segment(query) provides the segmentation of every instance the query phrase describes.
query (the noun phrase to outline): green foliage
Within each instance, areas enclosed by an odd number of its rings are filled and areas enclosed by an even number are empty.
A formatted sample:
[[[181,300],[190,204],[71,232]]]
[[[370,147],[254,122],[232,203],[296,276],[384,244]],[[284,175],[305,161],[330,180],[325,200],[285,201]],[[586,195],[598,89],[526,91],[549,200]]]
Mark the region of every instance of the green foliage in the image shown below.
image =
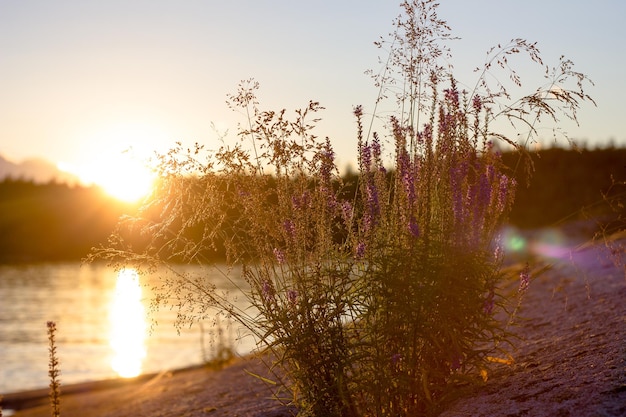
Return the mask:
[[[388,159],[380,136],[364,134],[364,109],[356,107],[359,172],[355,184],[344,183],[338,174],[330,139],[320,140],[313,133],[321,106],[314,101],[291,116],[285,111],[262,110],[255,95],[259,85],[252,80],[244,81],[228,103],[247,116],[247,126],[239,132],[240,142],[225,145],[202,161],[202,147],[191,150],[176,149],[161,159],[162,186],[134,220],[126,223],[98,255],[123,262],[134,261],[152,266],[174,260],[203,261],[203,253],[220,242],[230,262],[242,264],[243,275],[250,286],[246,293],[253,309],[241,312],[216,292],[210,283],[184,276],[166,283],[159,297],[187,309],[182,318],[205,315],[209,308],[219,307],[255,335],[261,347],[270,348],[287,377],[280,382],[293,392],[293,399],[304,416],[417,416],[437,413],[459,383],[478,379],[488,357],[507,336],[502,322],[495,319],[496,312],[506,313],[499,290],[502,256],[497,235],[512,206],[516,183],[492,145],[495,139],[523,148],[504,134],[490,130],[493,120],[503,117],[526,127],[531,140],[542,117],[556,121],[561,110],[574,119],[579,101],[588,99],[581,87],[586,78],[572,70],[571,63],[563,58],[549,77],[548,88],[514,101],[502,84],[491,85],[486,81],[494,65],[507,70],[507,56],[524,52],[535,62],[542,63],[535,45],[518,39],[501,48],[492,49],[474,91],[458,91],[456,80],[439,61],[448,51],[437,43],[450,38],[448,26],[436,16],[437,4],[431,1],[402,2],[403,14],[395,21],[388,68],[374,78],[382,90],[377,104],[389,94],[398,103],[397,113],[385,120],[392,147]],[[150,239],[140,250],[127,247],[124,233],[134,227]],[[521,84],[520,76],[510,73],[515,84]],[[568,88],[568,79],[575,79],[575,88]]]

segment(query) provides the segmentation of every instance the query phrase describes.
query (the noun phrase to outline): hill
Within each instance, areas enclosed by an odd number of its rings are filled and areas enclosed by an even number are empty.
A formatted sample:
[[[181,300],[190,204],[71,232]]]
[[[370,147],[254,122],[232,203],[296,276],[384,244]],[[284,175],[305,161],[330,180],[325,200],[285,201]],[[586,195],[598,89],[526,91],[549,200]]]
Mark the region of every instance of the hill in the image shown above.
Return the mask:
[[[0,155],[0,179],[10,178],[28,180],[38,183],[44,183],[52,181],[61,182],[72,184],[79,184],[78,177],[60,170],[53,164],[42,159],[30,159],[17,163],[12,162]]]

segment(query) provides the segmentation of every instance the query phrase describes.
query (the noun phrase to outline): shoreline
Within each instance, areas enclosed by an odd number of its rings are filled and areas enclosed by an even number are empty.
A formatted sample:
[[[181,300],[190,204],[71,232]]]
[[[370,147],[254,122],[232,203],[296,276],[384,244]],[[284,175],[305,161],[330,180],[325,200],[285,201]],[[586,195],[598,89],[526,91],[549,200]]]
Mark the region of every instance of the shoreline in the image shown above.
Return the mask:
[[[581,245],[571,249],[569,255],[548,261],[551,267],[533,279],[521,305],[515,329],[520,339],[510,352],[514,360],[511,364],[494,364],[485,383],[466,393],[443,412],[439,417],[489,417],[493,416],[574,417],[617,417],[626,415],[626,318],[626,267],[610,262],[611,251],[601,243]],[[283,405],[274,398],[275,387],[252,375],[273,378],[260,356],[239,357],[221,370],[211,370],[203,366],[162,373],[151,379],[121,383],[94,382],[91,386],[80,384],[72,394],[67,387],[61,386],[61,414],[65,417],[115,417],[176,415],[189,417],[212,416],[231,416],[270,417],[291,416],[295,408]],[[49,416],[47,389],[43,404],[16,412],[13,417],[30,417]],[[624,257],[625,236],[620,236],[621,253]]]
[[[150,376],[140,377],[130,380],[117,379],[76,384],[61,387],[61,416],[66,417],[118,417],[170,415],[183,416],[229,416],[233,415],[263,417],[291,416],[294,409],[277,401],[272,390],[276,388],[261,378],[270,380],[272,376],[264,362],[265,358],[261,355],[251,355],[244,357],[236,357],[232,362],[220,369],[213,369],[205,365],[164,372]],[[20,409],[12,408],[11,416],[37,417],[50,415],[50,408],[46,390],[25,391],[25,393],[35,394],[46,393],[43,397],[39,396],[35,402],[28,402],[30,398],[19,398],[21,393],[14,394],[14,401],[24,400]]]
[[[155,380],[169,374],[195,371],[208,367],[205,365],[197,365],[173,370],[168,370],[157,373],[142,374],[138,376],[130,378],[124,378],[122,377],[74,383],[61,386],[62,395],[74,395],[84,393],[124,387],[129,387]],[[2,398],[0,404],[3,410],[7,409],[15,411],[32,408],[49,403],[49,395],[50,389],[46,387],[12,392],[4,394],[0,394]]]

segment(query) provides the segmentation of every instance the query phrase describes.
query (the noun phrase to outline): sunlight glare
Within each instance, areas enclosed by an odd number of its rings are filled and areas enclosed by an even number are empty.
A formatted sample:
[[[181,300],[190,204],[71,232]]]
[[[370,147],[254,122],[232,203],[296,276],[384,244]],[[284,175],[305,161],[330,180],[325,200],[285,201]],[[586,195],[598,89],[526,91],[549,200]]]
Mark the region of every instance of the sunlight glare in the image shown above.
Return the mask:
[[[59,163],[58,166],[61,170],[78,176],[84,185],[96,185],[100,187],[108,194],[122,201],[133,203],[146,196],[151,192],[155,179],[155,174],[145,163],[138,160],[131,155],[121,152],[116,155],[103,155],[96,161],[76,167],[66,163]]]
[[[120,123],[98,128],[90,132],[84,132],[80,140],[81,148],[77,150],[73,161],[60,161],[57,166],[61,170],[78,176],[82,185],[98,185],[108,194],[124,202],[134,203],[146,196],[152,191],[156,178],[154,167],[150,162],[158,151],[159,144],[164,145],[167,141],[168,134],[164,128],[159,127],[157,122],[151,123]]]
[[[111,363],[112,369],[122,377],[134,377],[141,373],[143,360],[146,355],[145,343],[147,326],[144,307],[141,301],[142,293],[137,272],[132,269],[123,269],[118,274],[115,292],[110,311],[110,318],[111,332],[109,341],[114,353]]]
[[[134,161],[120,157],[116,163],[111,163],[109,167],[102,167],[97,170],[93,182],[99,185],[109,194],[123,201],[130,202],[134,202],[147,195],[150,191],[153,185],[154,179],[152,173],[145,167]]]

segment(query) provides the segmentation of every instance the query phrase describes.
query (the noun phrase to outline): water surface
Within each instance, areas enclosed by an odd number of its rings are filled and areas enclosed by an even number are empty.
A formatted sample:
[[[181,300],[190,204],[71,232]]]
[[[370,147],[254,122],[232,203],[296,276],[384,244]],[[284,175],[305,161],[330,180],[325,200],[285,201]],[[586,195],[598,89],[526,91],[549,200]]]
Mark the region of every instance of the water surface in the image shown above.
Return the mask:
[[[199,364],[214,352],[214,346],[208,341],[217,333],[211,318],[198,325],[177,330],[174,324],[177,309],[160,308],[157,312],[150,308],[150,298],[154,295],[145,284],[155,281],[162,273],[151,276],[135,276],[132,270],[121,273],[103,265],[82,265],[78,263],[63,263],[13,266],[0,266],[0,388],[0,393],[47,387],[48,345],[46,321],[55,321],[58,329],[56,337],[62,384],[112,378],[121,375],[130,376],[137,373],[149,373]],[[183,272],[200,276],[217,286],[219,291],[227,291],[234,297],[236,292],[231,282],[219,270],[196,267],[179,267]],[[238,353],[247,353],[255,346],[249,338],[233,342]],[[242,331],[235,325],[227,326],[225,321],[220,321],[227,338],[237,339]],[[235,298],[245,308],[245,297],[240,295]],[[240,279],[236,272],[228,275],[235,278],[235,283]]]

